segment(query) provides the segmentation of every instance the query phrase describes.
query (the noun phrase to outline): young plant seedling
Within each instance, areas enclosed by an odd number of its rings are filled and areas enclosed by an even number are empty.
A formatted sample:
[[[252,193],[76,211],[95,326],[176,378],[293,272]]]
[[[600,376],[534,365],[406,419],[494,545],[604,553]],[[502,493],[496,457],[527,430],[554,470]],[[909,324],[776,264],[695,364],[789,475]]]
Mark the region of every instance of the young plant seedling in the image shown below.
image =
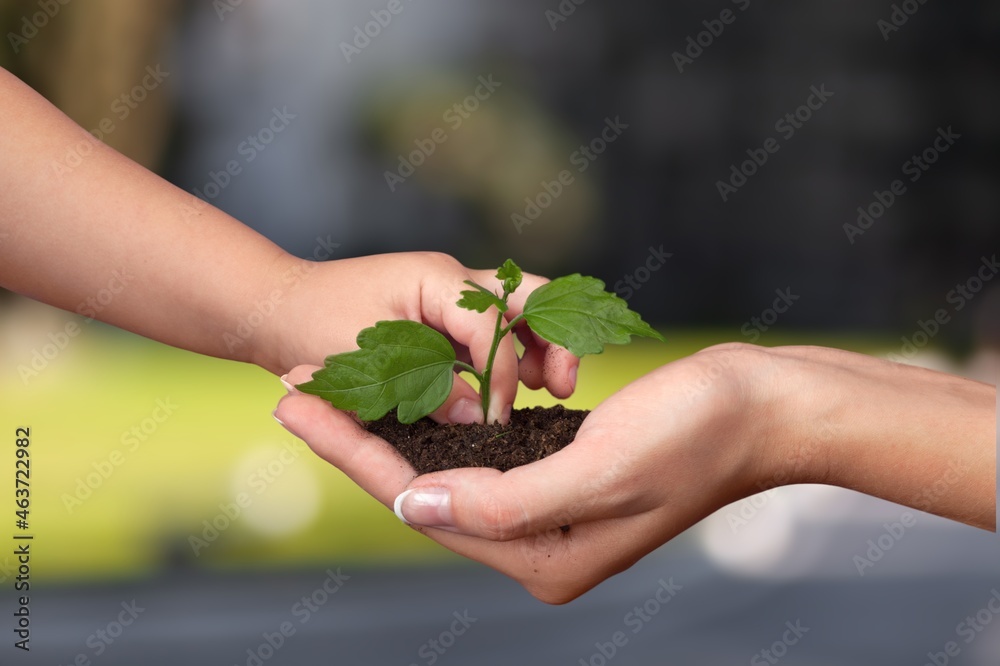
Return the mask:
[[[496,277],[501,282],[503,293],[499,295],[471,281],[465,281],[472,289],[461,292],[458,307],[483,313],[494,307],[497,311],[495,330],[487,362],[482,371],[457,359],[453,346],[441,333],[421,323],[412,321],[381,321],[359,333],[357,341],[360,350],[328,356],[325,360],[325,367],[315,372],[312,381],[296,386],[300,391],[322,397],[339,409],[356,412],[360,419],[368,421],[379,420],[395,407],[399,422],[412,423],[433,412],[444,403],[451,391],[456,370],[469,371],[479,382],[483,413],[488,413],[493,365],[500,341],[522,321],[538,336],[579,356],[602,353],[606,344],[628,344],[635,335],[663,340],[662,336],[645,322],[619,297],[604,290],[604,282],[578,274],[558,278],[534,290],[527,298],[522,313],[507,321],[508,299],[522,283],[522,270],[511,260],[507,260],[498,270]]]

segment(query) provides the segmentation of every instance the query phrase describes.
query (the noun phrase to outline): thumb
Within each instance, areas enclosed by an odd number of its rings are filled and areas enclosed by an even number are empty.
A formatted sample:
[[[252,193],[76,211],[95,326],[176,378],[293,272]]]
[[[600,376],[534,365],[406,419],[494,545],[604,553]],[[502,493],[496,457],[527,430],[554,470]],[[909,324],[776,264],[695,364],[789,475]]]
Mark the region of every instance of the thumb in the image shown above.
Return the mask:
[[[597,442],[578,439],[562,450],[540,461],[502,473],[494,469],[460,469],[438,472],[418,477],[395,499],[394,510],[403,521],[415,525],[438,528],[495,541],[507,541],[587,522],[633,514],[652,507],[651,499],[634,494],[642,491],[629,481],[632,474],[627,457],[623,455],[609,457]]]

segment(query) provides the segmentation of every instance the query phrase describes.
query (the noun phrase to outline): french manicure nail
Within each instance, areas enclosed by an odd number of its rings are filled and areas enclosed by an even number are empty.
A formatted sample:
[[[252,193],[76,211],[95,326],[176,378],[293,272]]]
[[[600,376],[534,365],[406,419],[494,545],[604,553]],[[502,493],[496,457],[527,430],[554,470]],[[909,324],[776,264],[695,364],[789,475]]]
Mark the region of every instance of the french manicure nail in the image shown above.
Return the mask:
[[[451,509],[450,491],[444,488],[418,488],[404,491],[394,501],[394,512],[400,520],[407,524],[429,527],[448,528],[454,527]]]
[[[282,384],[286,389],[289,393],[293,393],[298,392],[294,385],[287,381],[288,374],[286,374],[282,376],[281,375],[280,380]]]
[[[283,427],[287,427],[283,421],[277,416],[276,409],[273,413],[272,411],[272,416],[276,422],[282,426]]]
[[[467,398],[461,398],[451,408],[448,413],[448,418],[451,423],[464,424],[469,424],[481,422],[483,416],[478,402],[472,400]]]
[[[570,385],[571,389],[575,390],[577,382],[578,366],[574,366],[569,370],[569,375]]]

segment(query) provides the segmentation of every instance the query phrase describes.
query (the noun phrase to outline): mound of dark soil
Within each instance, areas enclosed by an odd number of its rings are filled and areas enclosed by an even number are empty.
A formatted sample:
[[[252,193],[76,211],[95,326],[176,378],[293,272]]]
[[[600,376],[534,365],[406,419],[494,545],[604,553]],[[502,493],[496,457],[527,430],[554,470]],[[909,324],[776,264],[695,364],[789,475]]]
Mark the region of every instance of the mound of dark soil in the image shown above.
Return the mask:
[[[569,410],[561,406],[546,408],[531,408],[513,411],[509,425],[458,424],[440,425],[426,418],[412,424],[399,424],[394,411],[377,421],[364,424],[367,430],[393,444],[410,463],[419,474],[464,467],[488,467],[504,471],[539,460],[557,451],[572,442],[581,423],[589,412],[584,410]]]

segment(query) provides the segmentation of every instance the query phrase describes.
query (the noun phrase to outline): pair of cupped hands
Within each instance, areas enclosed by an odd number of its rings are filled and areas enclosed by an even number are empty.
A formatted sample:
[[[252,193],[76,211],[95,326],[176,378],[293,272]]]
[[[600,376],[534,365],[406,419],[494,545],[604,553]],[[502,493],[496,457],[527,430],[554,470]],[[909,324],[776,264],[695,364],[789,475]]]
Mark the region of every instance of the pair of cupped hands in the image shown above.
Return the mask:
[[[282,378],[289,391],[274,411],[277,421],[415,529],[449,549],[494,568],[520,582],[533,596],[550,603],[567,602],[617,573],[721,507],[766,488],[791,483],[827,481],[834,463],[825,447],[812,445],[818,422],[836,423],[847,410],[880,403],[890,410],[901,386],[914,381],[887,362],[850,352],[814,347],[763,348],[740,343],[712,347],[658,368],[615,393],[589,414],[571,445],[542,460],[504,473],[490,469],[458,469],[418,476],[390,444],[366,432],[353,417],[317,397],[296,392],[294,385],[308,381],[319,365],[297,365]],[[352,350],[358,331],[380,320],[407,319],[422,322],[444,333],[454,343],[460,359],[480,368],[485,364],[495,323],[495,311],[481,314],[454,306],[465,279],[499,291],[500,287],[492,271],[469,270],[445,254],[410,254],[347,259],[322,265],[325,284],[343,285],[336,295],[294,304],[281,318],[298,332],[282,338],[298,341],[269,362],[271,368],[289,368],[306,358],[317,364],[328,354]],[[519,359],[509,335],[503,341],[495,361],[489,421],[508,419],[519,381],[532,390],[544,387],[557,399],[574,393],[579,359],[522,328],[515,331],[525,349]],[[483,421],[477,390],[458,376],[449,399],[431,417],[438,422]],[[523,285],[511,298],[508,319],[520,313],[527,295],[547,280],[525,273]],[[333,326],[307,327],[314,332],[305,339],[301,331],[325,309]]]

